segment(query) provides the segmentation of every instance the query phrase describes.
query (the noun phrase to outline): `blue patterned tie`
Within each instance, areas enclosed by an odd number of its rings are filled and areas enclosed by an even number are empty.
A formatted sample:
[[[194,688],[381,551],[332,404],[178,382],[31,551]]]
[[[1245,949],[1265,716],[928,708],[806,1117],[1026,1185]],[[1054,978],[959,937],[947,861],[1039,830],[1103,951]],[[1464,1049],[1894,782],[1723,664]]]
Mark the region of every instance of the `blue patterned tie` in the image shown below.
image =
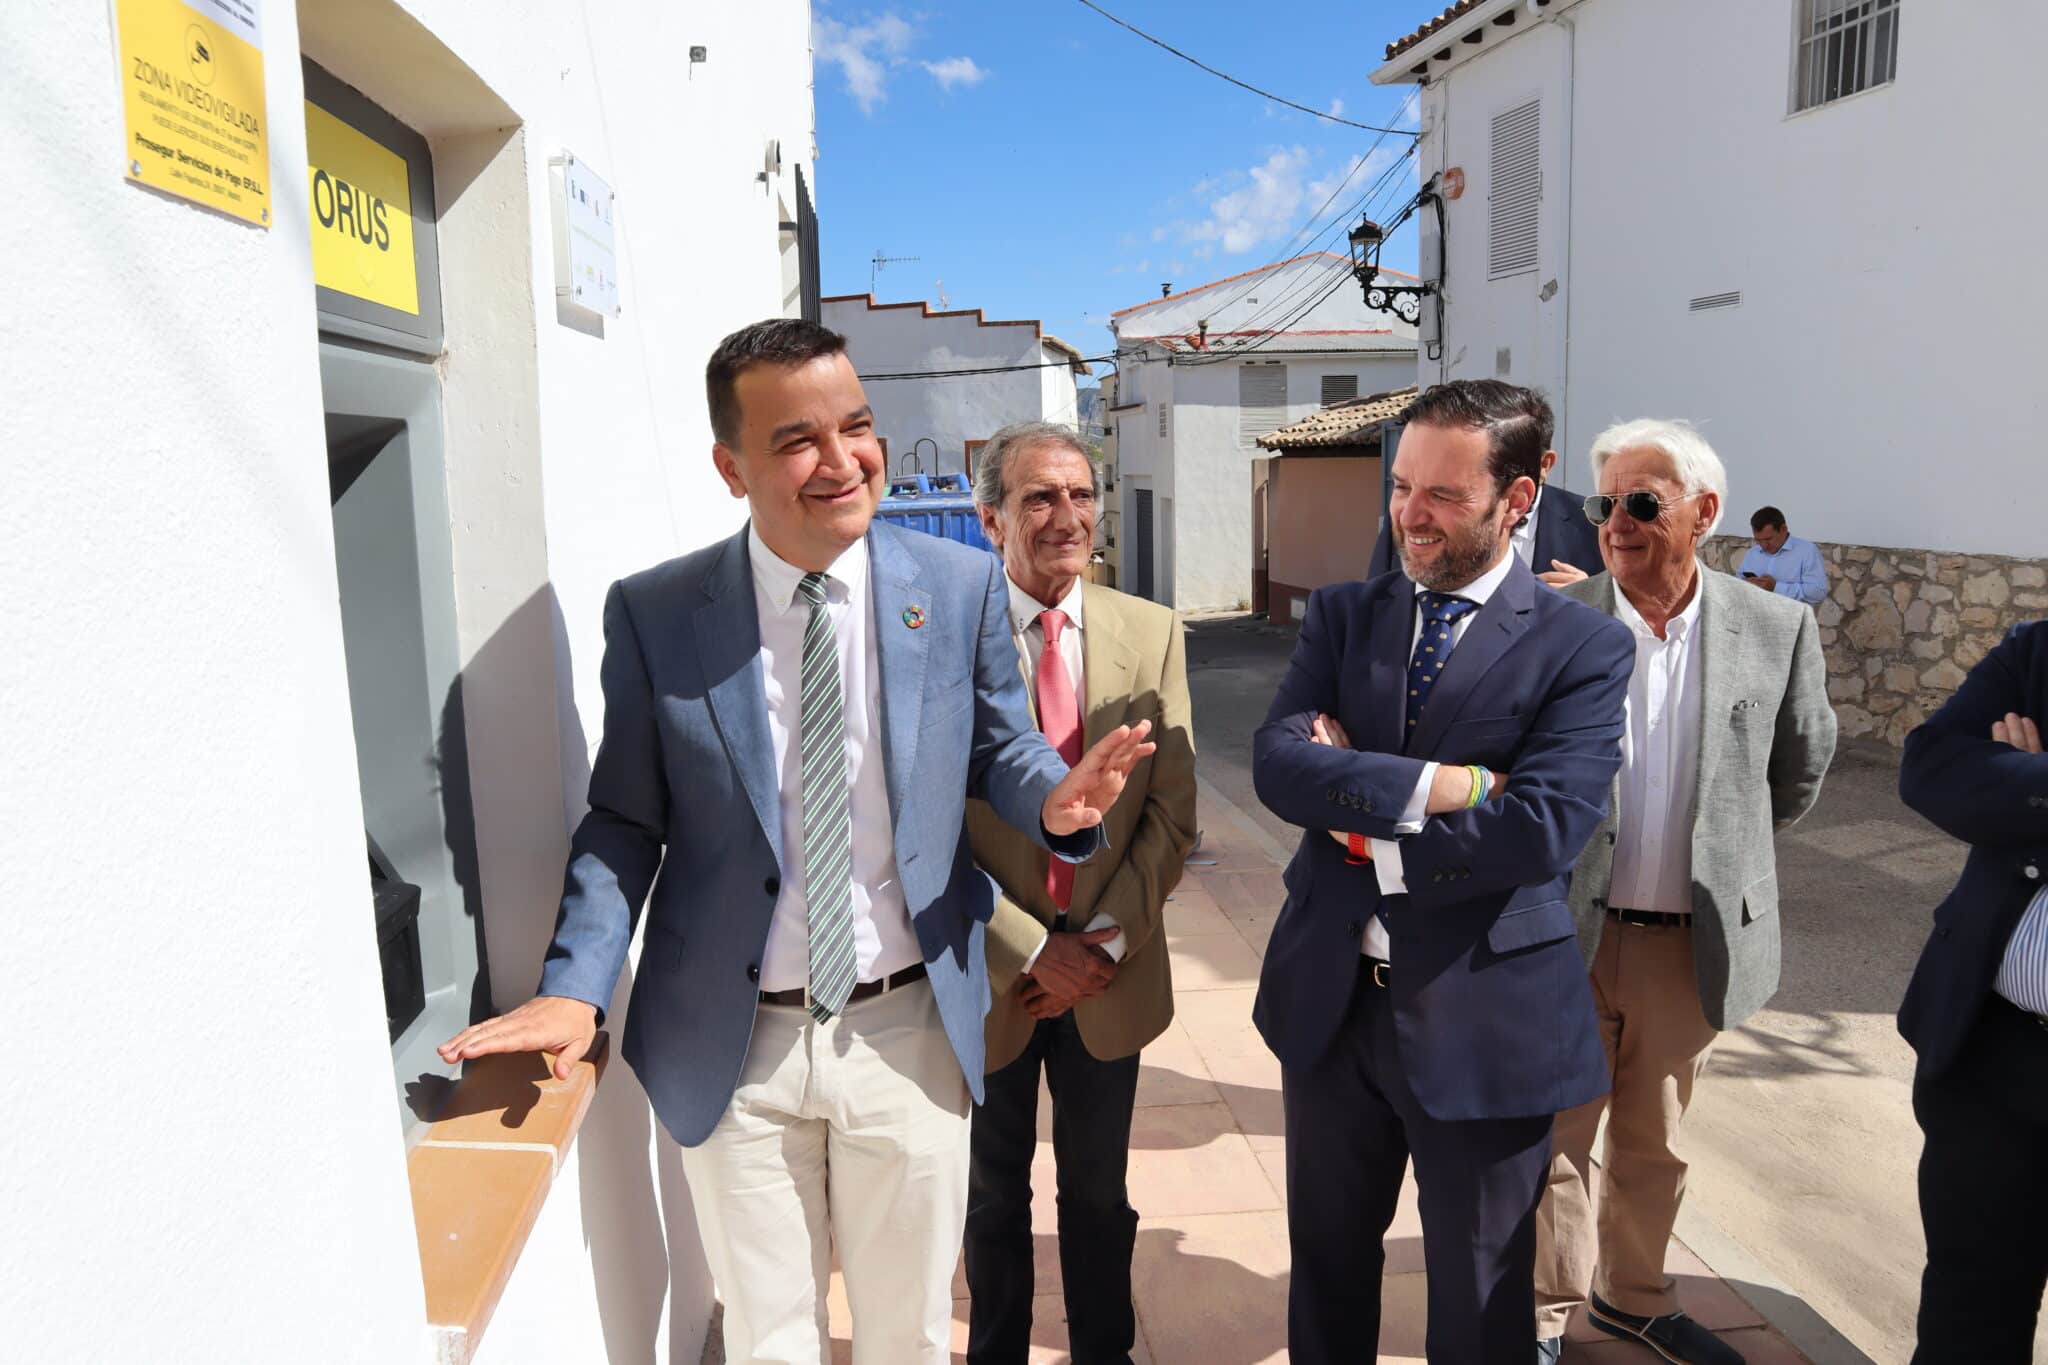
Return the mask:
[[[1478,604],[1467,599],[1425,590],[1417,595],[1423,621],[1408,673],[1406,736],[1412,736],[1431,692],[1454,647],[1452,624],[1463,616],[1477,609]]]

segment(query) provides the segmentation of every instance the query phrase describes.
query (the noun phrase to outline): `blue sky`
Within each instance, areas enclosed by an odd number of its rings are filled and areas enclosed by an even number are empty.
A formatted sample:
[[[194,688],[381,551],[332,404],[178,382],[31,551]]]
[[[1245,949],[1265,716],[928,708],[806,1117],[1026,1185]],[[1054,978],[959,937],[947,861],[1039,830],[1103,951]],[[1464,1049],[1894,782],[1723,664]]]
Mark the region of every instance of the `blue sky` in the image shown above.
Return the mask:
[[[1034,318],[1090,355],[1109,349],[1108,313],[1158,296],[1162,282],[1181,290],[1306,249],[1291,238],[1367,153],[1377,136],[1293,111],[1228,84],[1147,43],[1074,0],[964,0],[915,6],[814,0],[814,33],[822,276],[826,294],[867,292],[872,255],[919,257],[875,273],[877,299],[982,308],[992,318]],[[1442,8],[1441,0],[1377,0],[1341,5],[1280,0],[1100,0],[1104,8],[1211,65],[1288,99],[1368,124],[1390,125],[1414,86],[1378,88],[1367,79],[1387,44]],[[1354,202],[1413,139],[1390,135],[1352,176],[1308,236]],[[1414,268],[1413,222],[1386,248],[1385,265]],[[1412,167],[1401,166],[1379,200],[1397,207],[1413,189]],[[1338,252],[1356,213],[1328,239]]]

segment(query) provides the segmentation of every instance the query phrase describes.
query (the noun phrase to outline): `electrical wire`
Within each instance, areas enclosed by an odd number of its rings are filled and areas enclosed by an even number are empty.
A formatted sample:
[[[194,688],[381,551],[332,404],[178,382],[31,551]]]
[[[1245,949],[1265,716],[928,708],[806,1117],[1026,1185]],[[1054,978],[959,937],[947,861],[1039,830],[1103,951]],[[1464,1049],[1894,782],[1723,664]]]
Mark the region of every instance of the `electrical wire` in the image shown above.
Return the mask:
[[[1213,67],[1132,25],[1089,0],[1078,0],[1082,5],[1148,42],[1220,79],[1267,99],[1324,120],[1367,131],[1400,134],[1419,138],[1419,131],[1363,124],[1298,103],[1252,85]]]

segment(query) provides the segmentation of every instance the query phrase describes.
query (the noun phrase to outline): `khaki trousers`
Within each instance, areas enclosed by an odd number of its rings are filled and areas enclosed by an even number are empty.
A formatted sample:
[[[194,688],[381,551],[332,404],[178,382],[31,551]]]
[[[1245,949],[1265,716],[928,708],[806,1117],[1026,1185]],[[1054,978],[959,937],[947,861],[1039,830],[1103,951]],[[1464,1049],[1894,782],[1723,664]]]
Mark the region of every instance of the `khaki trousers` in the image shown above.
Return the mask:
[[[1664,1256],[1685,1188],[1687,1165],[1677,1152],[1678,1129],[1718,1033],[1704,1019],[1698,993],[1691,926],[1632,927],[1610,918],[1605,925],[1590,979],[1612,1082],[1612,1093],[1557,1116],[1551,1167],[1537,1222],[1536,1294],[1538,1339],[1561,1336],[1572,1311],[1592,1291],[1612,1307],[1633,1315],[1654,1316],[1678,1311],[1673,1283],[1664,1273]],[[1590,1155],[1603,1110],[1609,1117],[1602,1162],[1603,1188],[1596,1222],[1588,1182]]]
[[[723,1117],[703,1144],[681,1150],[701,1238],[724,1309],[724,1340],[728,1365],[825,1365],[832,1360],[827,1323],[827,1291],[835,1250],[852,1312],[854,1365],[946,1365],[951,1359],[951,1288],[965,1221],[969,1149],[969,1093],[928,984],[920,981],[850,1005],[828,1024],[818,1024],[802,1007],[760,1005],[740,1083]]]

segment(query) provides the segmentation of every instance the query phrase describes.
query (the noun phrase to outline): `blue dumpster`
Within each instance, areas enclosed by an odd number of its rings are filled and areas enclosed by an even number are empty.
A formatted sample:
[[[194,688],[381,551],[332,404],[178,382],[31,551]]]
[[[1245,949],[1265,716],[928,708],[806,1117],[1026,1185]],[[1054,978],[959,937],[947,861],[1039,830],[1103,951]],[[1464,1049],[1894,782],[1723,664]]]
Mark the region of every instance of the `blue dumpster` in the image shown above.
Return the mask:
[[[994,552],[981,527],[965,474],[915,474],[892,479],[876,514],[900,528],[918,531]]]

